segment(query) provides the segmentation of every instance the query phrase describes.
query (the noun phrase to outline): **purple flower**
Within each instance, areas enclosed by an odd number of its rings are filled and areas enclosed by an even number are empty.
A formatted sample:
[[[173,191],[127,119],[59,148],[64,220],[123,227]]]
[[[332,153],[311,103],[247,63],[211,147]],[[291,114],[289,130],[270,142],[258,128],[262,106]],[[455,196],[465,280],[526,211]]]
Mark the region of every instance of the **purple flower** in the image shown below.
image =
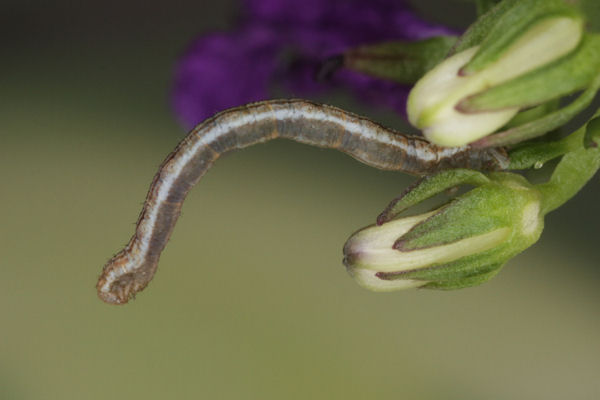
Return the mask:
[[[313,77],[322,60],[359,45],[402,39],[414,40],[454,33],[447,29],[429,24],[419,19],[408,8],[404,0],[244,0],[245,13],[235,30],[201,36],[192,44],[177,64],[173,94],[173,107],[184,126],[191,127],[218,111],[250,102],[267,99],[274,92],[300,97],[315,95],[334,87],[344,86],[352,90],[359,98],[372,104],[379,104],[404,113],[408,88],[394,83],[377,79],[346,70],[340,71],[328,82],[317,82]]]

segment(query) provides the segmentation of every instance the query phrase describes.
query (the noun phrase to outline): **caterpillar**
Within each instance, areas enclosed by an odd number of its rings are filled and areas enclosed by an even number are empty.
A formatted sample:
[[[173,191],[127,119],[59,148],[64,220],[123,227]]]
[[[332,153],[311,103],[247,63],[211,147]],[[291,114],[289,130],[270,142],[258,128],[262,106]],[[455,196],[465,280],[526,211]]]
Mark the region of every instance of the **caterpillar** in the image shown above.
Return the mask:
[[[508,157],[503,149],[473,149],[467,146],[451,148],[437,147],[420,137],[408,136],[382,126],[368,119],[332,106],[319,104],[303,100],[272,100],[253,103],[221,112],[201,123],[188,134],[165,159],[154,177],[136,225],[135,234],[124,248],[106,263],[97,284],[98,295],[103,301],[113,304],[124,304],[150,282],[157,268],[160,255],[167,243],[179,216],[184,199],[190,190],[222,154],[279,138],[283,138],[319,147],[337,149],[350,155],[365,164],[382,170],[396,170],[415,175],[425,175],[442,169],[467,168],[486,170],[502,170],[508,167]]]

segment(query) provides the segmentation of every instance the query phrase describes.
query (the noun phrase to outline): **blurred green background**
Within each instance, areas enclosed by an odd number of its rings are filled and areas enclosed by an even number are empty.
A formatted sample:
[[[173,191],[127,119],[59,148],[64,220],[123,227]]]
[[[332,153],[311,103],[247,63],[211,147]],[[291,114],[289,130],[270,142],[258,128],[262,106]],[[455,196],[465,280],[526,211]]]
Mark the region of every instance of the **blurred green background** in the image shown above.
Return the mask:
[[[197,33],[229,27],[238,7],[235,1],[205,2],[30,1],[4,0],[0,23],[1,224],[0,229],[0,399],[158,399],[171,398],[260,399],[600,399],[600,333],[598,248],[600,183],[598,176],[571,202],[547,218],[541,242],[514,260],[492,281],[480,287],[454,292],[414,291],[380,294],[364,291],[346,273],[341,262],[341,247],[351,232],[374,221],[376,214],[413,179],[368,168],[344,155],[287,142],[276,142],[248,149],[219,161],[187,199],[182,217],[163,256],[155,281],[131,303],[121,307],[105,305],[96,297],[94,284],[104,262],[130,238],[149,183],[161,161],[184,134],[171,113],[167,100],[174,59]],[[417,2],[420,12],[460,29],[471,16],[468,4],[430,1]],[[402,128],[403,122],[393,114],[362,107],[339,92],[324,100]]]

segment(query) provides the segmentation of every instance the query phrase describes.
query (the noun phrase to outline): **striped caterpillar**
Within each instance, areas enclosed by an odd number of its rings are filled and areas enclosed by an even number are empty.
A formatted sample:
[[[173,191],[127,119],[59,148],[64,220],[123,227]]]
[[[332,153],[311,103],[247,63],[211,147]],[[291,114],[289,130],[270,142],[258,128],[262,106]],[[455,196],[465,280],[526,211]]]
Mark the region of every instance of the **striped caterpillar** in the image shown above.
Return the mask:
[[[337,149],[372,167],[387,170],[396,170],[415,175],[422,175],[449,168],[470,168],[484,170],[494,170],[505,169],[508,164],[507,154],[501,149],[472,149],[467,146],[452,148],[444,148],[433,145],[422,138],[407,136],[386,128],[370,120],[328,105],[322,105],[302,100],[273,100],[254,103],[224,111],[206,120],[190,132],[164,160],[153,180],[137,223],[135,233],[125,248],[107,262],[97,284],[98,295],[105,303],[124,304],[139,291],[145,288],[156,271],[160,255],[169,239],[181,210],[183,201],[190,190],[222,154],[278,138],[283,138],[320,147]]]

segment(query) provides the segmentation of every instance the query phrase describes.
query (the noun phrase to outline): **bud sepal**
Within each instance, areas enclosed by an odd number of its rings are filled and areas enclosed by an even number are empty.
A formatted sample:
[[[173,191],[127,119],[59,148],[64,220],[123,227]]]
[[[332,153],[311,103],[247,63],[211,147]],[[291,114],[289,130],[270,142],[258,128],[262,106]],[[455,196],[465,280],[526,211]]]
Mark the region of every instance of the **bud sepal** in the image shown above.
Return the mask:
[[[585,21],[579,9],[560,0],[504,0],[482,18],[462,37],[451,55],[424,76],[414,87],[409,96],[407,110],[409,121],[416,127],[433,143],[443,146],[459,146],[474,142],[493,133],[509,123],[521,110],[555,100],[591,86],[597,76],[600,65],[600,43],[598,35],[584,33]],[[544,133],[543,129],[552,124],[535,124],[536,136]]]
[[[368,227],[354,234],[348,241],[344,249],[345,265],[359,283],[373,290],[391,290],[407,287],[441,288],[450,289],[474,285],[491,278],[505,262],[537,241],[543,228],[540,193],[520,175],[505,173],[494,173],[486,176],[475,171],[463,170],[453,170],[439,173],[423,180],[403,196],[395,200],[378,219],[379,225]],[[416,196],[420,201],[444,190],[452,183],[466,183],[478,186],[432,212],[406,218],[392,219],[409,204],[415,202],[409,198]]]

